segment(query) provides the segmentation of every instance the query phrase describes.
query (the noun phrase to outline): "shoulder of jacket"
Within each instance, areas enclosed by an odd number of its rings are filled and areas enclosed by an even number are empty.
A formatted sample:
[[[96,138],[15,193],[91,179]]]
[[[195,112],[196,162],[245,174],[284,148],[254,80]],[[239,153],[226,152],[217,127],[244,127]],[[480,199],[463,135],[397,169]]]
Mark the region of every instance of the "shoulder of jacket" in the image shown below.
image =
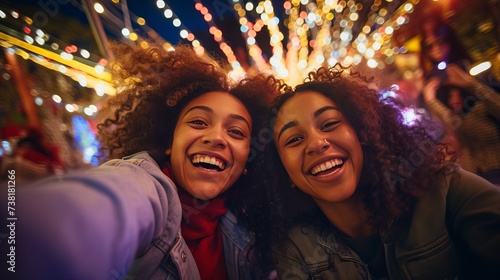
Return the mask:
[[[123,163],[131,163],[135,165],[140,166],[144,163],[147,163],[152,164],[159,168],[159,166],[156,162],[147,152],[143,151],[130,155],[126,156],[120,159],[113,159],[108,161],[101,165],[104,166],[116,166]]]
[[[303,225],[301,226],[295,226],[290,229],[288,233],[288,237],[291,242],[301,247],[304,246],[306,247],[311,246],[315,246],[320,243],[322,243],[321,240],[324,239],[324,231],[313,225]]]
[[[253,239],[255,235],[254,233],[250,231],[240,223],[238,221],[237,217],[228,209],[227,213],[220,218],[220,226],[225,236],[236,246],[242,250],[246,250],[253,243]]]

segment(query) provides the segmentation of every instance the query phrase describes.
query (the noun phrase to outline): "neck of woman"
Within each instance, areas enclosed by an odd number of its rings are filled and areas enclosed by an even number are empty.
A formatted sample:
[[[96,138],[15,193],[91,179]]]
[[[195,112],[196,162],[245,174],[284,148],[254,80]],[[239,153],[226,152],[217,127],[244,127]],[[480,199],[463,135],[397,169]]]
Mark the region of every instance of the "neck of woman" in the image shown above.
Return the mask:
[[[360,197],[354,197],[348,201],[336,203],[321,201],[315,201],[328,220],[339,230],[346,235],[353,238],[358,238],[367,237],[373,234],[374,230],[372,225],[367,224],[368,213],[367,213]]]

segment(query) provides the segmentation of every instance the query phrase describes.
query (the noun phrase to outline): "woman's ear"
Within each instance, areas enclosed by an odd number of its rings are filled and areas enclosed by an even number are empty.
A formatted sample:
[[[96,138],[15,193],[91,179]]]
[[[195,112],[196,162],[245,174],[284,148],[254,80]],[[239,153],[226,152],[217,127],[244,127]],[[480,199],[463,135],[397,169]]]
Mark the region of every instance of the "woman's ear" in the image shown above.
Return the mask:
[[[170,135],[166,140],[165,138],[166,142],[165,140],[166,145],[164,147],[166,146],[165,155],[169,157],[171,156],[173,143],[173,135]]]

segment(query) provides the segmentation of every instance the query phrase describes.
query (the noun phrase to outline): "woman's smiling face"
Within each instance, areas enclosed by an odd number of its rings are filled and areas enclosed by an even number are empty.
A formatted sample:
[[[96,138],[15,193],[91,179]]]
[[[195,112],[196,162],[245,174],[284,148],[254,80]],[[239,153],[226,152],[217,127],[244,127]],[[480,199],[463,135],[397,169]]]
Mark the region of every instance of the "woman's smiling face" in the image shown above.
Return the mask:
[[[337,203],[347,201],[352,197],[356,190],[362,170],[363,162],[363,154],[361,146],[355,131],[345,118],[335,103],[321,93],[314,91],[304,91],[298,93],[285,102],[280,109],[274,128],[274,134],[275,144],[282,162],[293,183],[303,191],[311,196],[316,202]]]
[[[438,37],[432,34],[425,40],[424,45],[424,51],[426,51],[429,58],[436,63],[447,60],[448,57],[450,52],[450,46],[445,37],[444,36]]]
[[[244,170],[250,148],[250,136],[252,125],[250,116],[244,105],[235,97],[225,92],[208,92],[194,99],[186,105],[179,117],[174,133],[170,161],[173,176],[176,184],[198,199],[211,199],[225,191],[235,183]]]

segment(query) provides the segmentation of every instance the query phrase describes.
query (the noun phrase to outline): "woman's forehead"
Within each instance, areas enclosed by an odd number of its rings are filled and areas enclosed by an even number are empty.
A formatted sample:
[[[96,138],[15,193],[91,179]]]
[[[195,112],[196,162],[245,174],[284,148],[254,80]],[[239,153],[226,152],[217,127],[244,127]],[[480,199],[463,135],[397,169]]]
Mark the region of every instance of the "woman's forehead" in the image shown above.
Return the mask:
[[[240,116],[244,118],[247,122],[251,124],[251,117],[247,109],[243,103],[236,97],[228,92],[220,91],[213,91],[204,93],[190,101],[181,112],[181,115],[184,115],[189,112],[193,110],[202,110],[212,114],[233,116],[234,115]]]

